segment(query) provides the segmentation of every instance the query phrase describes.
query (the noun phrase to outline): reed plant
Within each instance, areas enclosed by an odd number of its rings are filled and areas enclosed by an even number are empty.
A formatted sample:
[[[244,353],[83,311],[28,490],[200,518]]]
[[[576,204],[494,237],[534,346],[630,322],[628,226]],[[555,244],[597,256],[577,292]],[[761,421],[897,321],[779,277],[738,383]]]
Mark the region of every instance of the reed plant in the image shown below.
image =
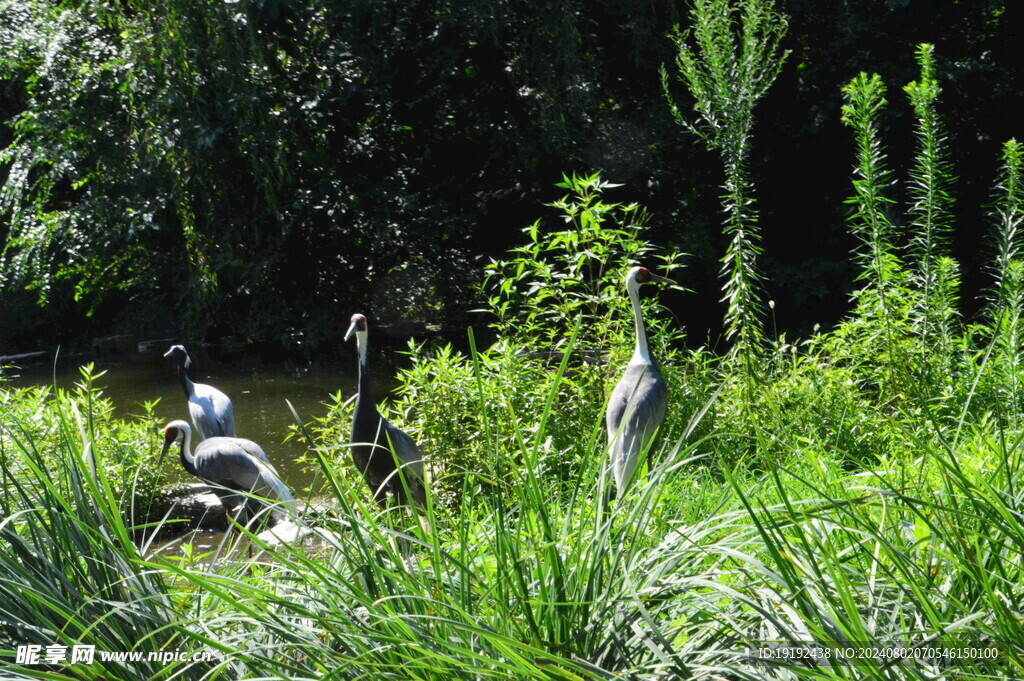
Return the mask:
[[[148,653],[175,650],[188,643],[181,635],[182,597],[170,590],[162,573],[147,565],[134,541],[136,532],[122,492],[109,477],[122,469],[108,467],[106,458],[118,452],[116,433],[97,425],[104,405],[60,391],[42,400],[28,391],[16,391],[13,401],[9,392],[0,409],[0,461],[2,468],[0,499],[0,665],[4,678],[163,678],[167,670],[161,660],[149,660]],[[105,659],[97,654],[92,661],[73,661],[76,647],[91,646],[94,651],[143,654],[140,660]],[[15,664],[17,646],[41,646],[39,664]],[[116,484],[138,479],[142,465],[135,465],[132,475],[121,475]],[[91,386],[84,385],[85,395],[92,395]]]

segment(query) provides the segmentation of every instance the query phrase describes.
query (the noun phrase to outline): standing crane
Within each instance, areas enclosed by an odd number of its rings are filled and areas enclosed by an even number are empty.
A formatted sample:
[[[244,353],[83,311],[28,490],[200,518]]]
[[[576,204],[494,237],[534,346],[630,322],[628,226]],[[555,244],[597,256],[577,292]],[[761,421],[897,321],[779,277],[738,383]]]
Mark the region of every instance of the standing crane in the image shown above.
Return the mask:
[[[354,462],[373,493],[375,501],[382,507],[386,507],[386,496],[389,491],[398,505],[407,505],[409,495],[417,507],[424,508],[426,504],[423,460],[417,445],[410,436],[381,416],[376,407],[372,393],[367,357],[368,326],[365,315],[354,314],[345,337],[346,342],[354,335],[357,341],[358,361],[358,390],[355,402],[350,442]]]
[[[649,447],[664,420],[668,399],[668,387],[650,353],[645,332],[639,296],[639,287],[646,283],[658,283],[675,284],[673,280],[653,274],[645,267],[634,267],[627,273],[625,285],[634,313],[636,344],[634,353],[624,373],[609,398],[606,410],[606,422],[612,471],[620,498],[631,480],[640,452]]]
[[[192,363],[184,345],[173,345],[163,357],[174,357],[178,363],[180,381],[188,402],[189,411],[194,424],[202,439],[221,436],[235,437],[235,425],[232,402],[223,392],[209,385],[194,383],[189,379],[186,370]]]
[[[187,422],[175,419],[164,428],[164,443],[158,462],[158,467],[173,444],[180,443],[180,461],[185,470],[210,485],[228,513],[241,505],[241,523],[246,526],[266,508],[264,504],[245,493],[292,504],[295,498],[280,478],[262,449],[255,443],[247,439],[217,436],[207,438],[197,445],[194,456],[191,450],[191,429]],[[271,511],[271,525],[280,520],[280,513]]]

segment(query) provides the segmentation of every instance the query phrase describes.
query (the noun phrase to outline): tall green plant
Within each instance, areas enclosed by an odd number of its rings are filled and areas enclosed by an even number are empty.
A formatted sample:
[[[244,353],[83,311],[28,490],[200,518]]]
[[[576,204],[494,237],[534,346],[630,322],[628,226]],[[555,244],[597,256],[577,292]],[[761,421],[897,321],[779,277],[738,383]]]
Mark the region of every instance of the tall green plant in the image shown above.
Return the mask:
[[[911,202],[908,212],[910,219],[910,252],[913,257],[914,278],[922,293],[914,310],[919,322],[919,330],[929,359],[922,358],[922,366],[932,366],[936,360],[942,364],[934,368],[947,374],[953,331],[950,322],[956,315],[956,308],[950,306],[949,283],[951,274],[948,262],[944,263],[940,260],[949,256],[953,223],[951,210],[953,202],[950,188],[954,180],[947,147],[947,139],[936,106],[941,90],[935,73],[934,45],[922,44],[917,48],[916,58],[921,70],[920,78],[904,86],[916,117],[915,134],[917,145],[914,164],[910,170],[909,191]]]
[[[749,163],[755,107],[780,72],[788,52],[780,52],[779,45],[787,30],[787,22],[770,0],[696,0],[691,8],[693,46],[689,43],[690,35],[676,31],[672,36],[677,48],[676,63],[678,75],[691,94],[696,117],[692,121],[677,105],[670,92],[667,68],[663,66],[661,72],[663,88],[675,120],[720,155],[725,170],[725,183],[722,201],[726,214],[724,232],[730,241],[722,261],[723,292],[727,307],[725,326],[727,337],[735,339],[735,349],[741,359],[747,379],[752,379],[756,372],[756,357],[760,351],[764,334],[757,262],[761,250]]]
[[[881,331],[885,350],[882,356],[891,358],[896,349],[895,337],[898,324],[897,282],[902,272],[890,211],[894,202],[887,194],[893,182],[886,160],[885,148],[879,133],[879,118],[886,105],[885,88],[880,75],[862,73],[843,86],[842,122],[853,130],[856,149],[856,162],[853,181],[854,195],[846,201],[855,207],[850,219],[851,229],[860,242],[855,257],[862,269],[858,276],[866,285],[854,295],[858,303],[858,314],[863,321]],[[889,385],[893,383],[894,361],[883,361],[883,370],[888,376]]]
[[[853,129],[856,147],[856,162],[853,182],[854,196],[846,200],[855,207],[851,219],[852,230],[861,242],[855,256],[862,269],[858,277],[876,290],[884,302],[884,294],[900,264],[897,256],[890,210],[894,202],[887,194],[892,184],[892,173],[886,162],[886,151],[879,134],[879,115],[886,105],[885,88],[880,75],[861,73],[842,88],[843,99],[842,122]]]
[[[642,236],[648,220],[646,210],[640,205],[607,202],[605,191],[619,186],[602,180],[599,174],[587,176],[572,174],[556,185],[570,192],[550,205],[558,210],[565,229],[551,229],[538,220],[523,230],[526,243],[510,250],[510,258],[492,261],[487,267],[483,290],[490,311],[497,318],[491,327],[504,336],[533,349],[549,350],[566,341],[579,320],[584,320],[579,345],[584,351],[603,355],[609,348],[621,346],[632,330],[629,302],[624,290],[624,276],[630,267],[655,259],[662,261],[662,268],[669,272],[679,266],[680,253],[661,254]],[[667,345],[679,335],[653,319],[655,343]]]
[[[993,214],[996,224],[996,250],[993,271],[995,282],[992,300],[992,314],[997,314],[1009,305],[1009,283],[1011,263],[1024,257],[1024,232],[1021,228],[1024,217],[1024,189],[1021,176],[1024,163],[1024,147],[1015,139],[1011,139],[1004,143],[1002,150],[1002,165],[996,187]]]
[[[1024,258],[1024,232],[1021,228],[1024,217],[1024,190],[1021,185],[1021,174],[1024,161],[1024,149],[1016,139],[1005,142],[1001,153],[1003,162],[996,188],[993,215],[996,224],[994,262],[992,268],[994,284],[987,310],[987,317],[998,360],[992,364],[1001,370],[1001,388],[1005,393],[1009,413],[1016,414],[1021,401],[1020,376],[1022,365],[1021,345],[1024,340]]]
[[[922,405],[952,389],[952,374],[957,369],[959,264],[948,255],[952,228],[950,187],[953,181],[941,119],[935,107],[941,90],[935,73],[933,46],[924,44],[916,51],[921,77],[903,88],[914,108],[916,147],[908,182],[910,201],[906,233],[898,236],[890,216],[894,201],[886,194],[893,183],[879,131],[879,118],[886,105],[885,88],[879,76],[862,73],[844,86],[843,122],[853,130],[858,159],[854,169],[851,228],[860,243],[855,256],[862,266],[861,278],[868,283],[854,295],[858,305],[855,316],[835,336],[837,356],[854,358],[870,376],[869,381],[885,389],[888,396],[916,395]],[[906,251],[906,264],[898,254]]]

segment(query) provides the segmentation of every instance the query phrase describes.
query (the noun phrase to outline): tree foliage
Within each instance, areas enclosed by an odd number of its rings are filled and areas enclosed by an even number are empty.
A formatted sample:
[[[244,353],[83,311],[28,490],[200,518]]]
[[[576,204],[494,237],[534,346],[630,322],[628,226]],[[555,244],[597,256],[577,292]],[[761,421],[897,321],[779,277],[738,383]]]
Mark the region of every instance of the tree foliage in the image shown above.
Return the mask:
[[[722,235],[717,215],[721,167],[675,125],[659,84],[658,68],[678,54],[671,27],[697,31],[677,3],[665,0],[483,2],[479,0],[219,1],[0,0],[0,132],[2,277],[0,342],[67,341],[91,332],[168,330],[209,337],[226,334],[320,348],[337,338],[337,319],[370,304],[390,321],[464,321],[479,259],[504,254],[559,176],[576,172],[643,189],[635,198],[649,208],[651,241],[694,254],[685,283],[700,294],[686,310],[692,337],[716,336],[722,320],[713,285],[731,237]],[[859,71],[880,70],[888,83],[915,79],[912,66],[890,57],[921,42],[937,41],[935,72],[944,82],[948,145],[961,177],[954,217],[961,222],[988,190],[992,141],[1018,135],[1009,116],[993,121],[987,112],[1019,109],[1024,89],[1002,75],[1019,67],[1009,37],[1023,10],[1002,0],[940,5],[923,2],[819,3],[791,0],[783,7],[790,30],[777,47],[793,54],[757,109],[757,123],[768,129],[744,169],[759,186],[757,216],[762,238],[758,263],[782,326],[832,320],[844,311],[850,283],[841,200],[849,192],[839,166],[822,160],[847,157],[837,87]],[[895,116],[879,122],[885,132],[912,118],[908,102],[898,102]],[[906,157],[914,137],[908,132],[889,137],[893,156]],[[808,222],[818,225],[819,239],[792,239]],[[778,168],[814,168],[796,178]],[[799,193],[800,220],[794,219],[793,194]]]
[[[1,205],[11,224],[3,269],[8,285],[33,285],[45,302],[57,281],[71,281],[77,298],[95,307],[124,291],[118,303],[136,294],[182,313],[191,327],[222,326],[250,336],[267,332],[329,336],[337,309],[356,296],[368,300],[367,281],[380,286],[396,268],[415,268],[417,286],[398,293],[444,301],[451,290],[465,290],[466,277],[459,278],[480,207],[523,189],[523,171],[575,153],[593,96],[593,57],[583,48],[577,8],[557,3],[373,2],[289,4],[260,0],[151,3],[49,2],[5,2],[3,76],[23,88],[24,105],[11,125],[15,137],[2,158],[10,165]],[[459,168],[457,162],[483,148],[506,152],[482,155],[474,168]]]

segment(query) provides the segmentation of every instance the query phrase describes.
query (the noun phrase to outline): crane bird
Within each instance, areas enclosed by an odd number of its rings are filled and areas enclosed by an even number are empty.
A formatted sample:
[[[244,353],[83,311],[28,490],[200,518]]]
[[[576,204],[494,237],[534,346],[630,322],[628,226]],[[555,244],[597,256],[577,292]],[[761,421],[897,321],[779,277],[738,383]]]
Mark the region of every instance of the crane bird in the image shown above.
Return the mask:
[[[197,445],[194,456],[191,450],[191,427],[183,420],[174,420],[164,428],[164,443],[158,462],[159,467],[172,445],[180,442],[180,461],[185,470],[210,485],[228,513],[241,504],[245,526],[263,510],[263,505],[253,497],[247,497],[243,492],[291,504],[295,498],[280,478],[262,449],[255,443],[247,439],[219,436],[207,438]],[[282,519],[279,512],[271,512],[271,525]]]
[[[191,364],[191,360],[184,346],[174,344],[163,357],[174,357],[178,363],[180,381],[186,396],[192,421],[202,438],[208,438],[222,436],[235,437],[235,425],[232,402],[223,392],[209,385],[194,383],[189,379],[186,370]]]
[[[373,493],[375,501],[382,507],[386,507],[386,496],[389,491],[398,505],[407,505],[409,495],[417,507],[424,508],[426,504],[426,494],[422,456],[418,447],[411,437],[380,415],[373,400],[367,357],[368,326],[365,315],[354,314],[345,337],[346,342],[354,335],[357,341],[358,361],[358,389],[355,403],[350,442],[354,462]],[[401,464],[401,471],[396,470],[396,461]]]
[[[634,267],[627,274],[625,282],[634,313],[636,344],[634,353],[624,373],[609,398],[606,410],[606,421],[612,470],[619,496],[623,494],[631,479],[636,466],[639,453],[650,445],[665,416],[668,399],[667,385],[650,353],[645,332],[639,296],[639,286],[652,282],[674,284],[673,280],[653,274],[645,267]]]

